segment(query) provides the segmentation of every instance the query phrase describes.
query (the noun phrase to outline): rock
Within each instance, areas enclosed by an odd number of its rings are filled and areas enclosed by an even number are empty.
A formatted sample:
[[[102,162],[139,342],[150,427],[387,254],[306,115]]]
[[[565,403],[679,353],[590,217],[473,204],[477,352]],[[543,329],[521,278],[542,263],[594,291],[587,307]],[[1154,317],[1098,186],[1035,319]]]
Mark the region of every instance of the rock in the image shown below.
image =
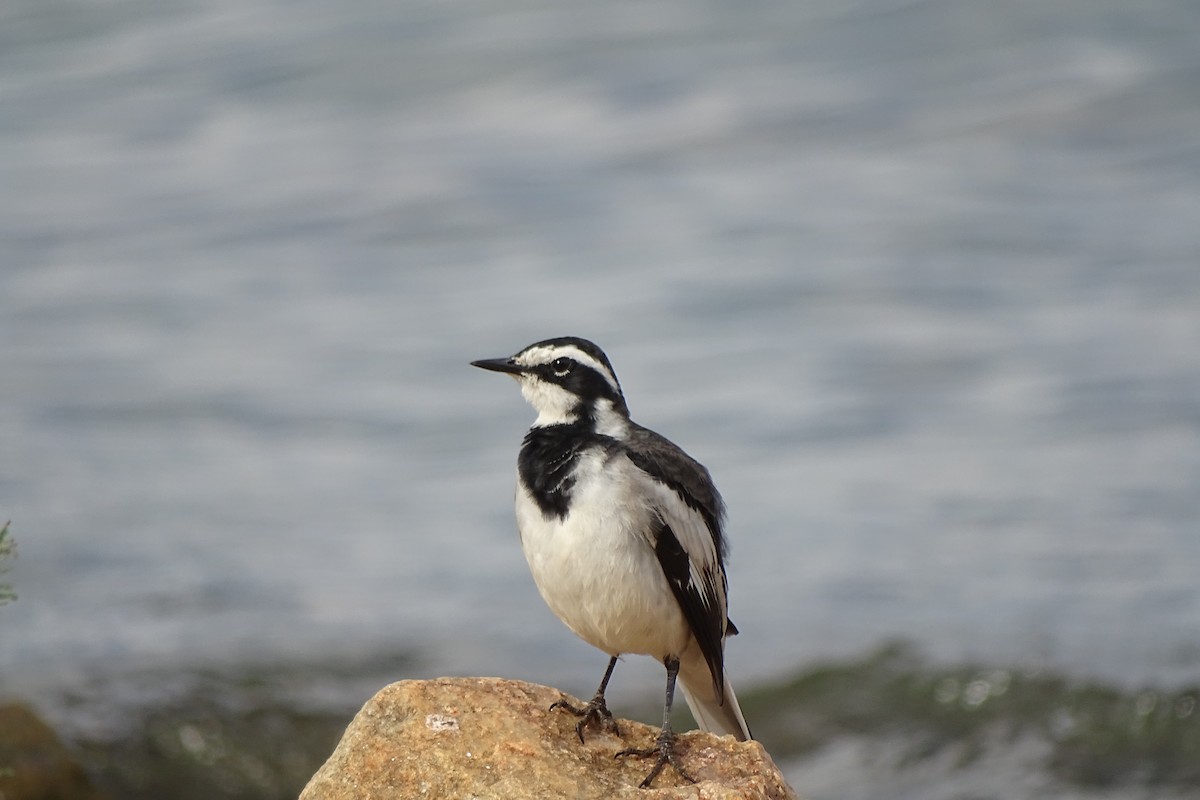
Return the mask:
[[[688,783],[668,765],[648,790],[636,788],[652,766],[652,759],[614,757],[620,749],[652,746],[659,729],[638,722],[619,720],[621,737],[589,728],[585,745],[580,743],[575,732],[576,717],[548,709],[565,695],[549,687],[493,678],[445,678],[426,681],[402,681],[383,688],[355,716],[332,755],[302,791],[301,800],[387,800],[391,798],[596,798],[728,800],[797,800],[763,746],[694,730],[678,736],[677,753],[697,784]]]
[[[99,800],[102,796],[91,783],[83,770],[51,728],[26,706],[19,704],[0,705],[0,797],[4,800]]]

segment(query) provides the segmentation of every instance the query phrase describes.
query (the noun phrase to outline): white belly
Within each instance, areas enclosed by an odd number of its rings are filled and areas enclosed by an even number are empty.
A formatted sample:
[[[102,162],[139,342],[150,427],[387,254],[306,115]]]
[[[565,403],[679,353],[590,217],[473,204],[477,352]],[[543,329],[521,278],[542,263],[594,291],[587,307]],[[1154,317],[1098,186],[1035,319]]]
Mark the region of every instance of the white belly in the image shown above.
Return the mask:
[[[621,498],[640,496],[616,481],[591,479],[603,463],[585,458],[577,469],[571,511],[565,519],[544,517],[533,498],[518,484],[516,511],[523,549],[539,592],[552,611],[579,637],[610,655],[625,653],[650,655],[658,659],[682,654],[691,638],[685,619],[661,569],[648,538],[652,513],[642,504],[623,502]],[[584,507],[593,513],[578,513]]]

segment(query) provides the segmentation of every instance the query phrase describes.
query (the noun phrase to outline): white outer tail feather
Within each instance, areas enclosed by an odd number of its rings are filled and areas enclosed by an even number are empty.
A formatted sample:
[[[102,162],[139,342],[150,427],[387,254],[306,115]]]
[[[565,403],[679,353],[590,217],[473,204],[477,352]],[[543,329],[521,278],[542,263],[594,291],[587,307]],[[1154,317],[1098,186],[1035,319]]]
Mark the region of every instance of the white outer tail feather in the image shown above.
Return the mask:
[[[692,648],[682,660],[678,677],[680,687],[700,729],[722,735],[732,735],[741,741],[753,739],[751,735],[728,676],[724,678],[724,704],[718,703],[711,674],[707,664],[696,648]]]

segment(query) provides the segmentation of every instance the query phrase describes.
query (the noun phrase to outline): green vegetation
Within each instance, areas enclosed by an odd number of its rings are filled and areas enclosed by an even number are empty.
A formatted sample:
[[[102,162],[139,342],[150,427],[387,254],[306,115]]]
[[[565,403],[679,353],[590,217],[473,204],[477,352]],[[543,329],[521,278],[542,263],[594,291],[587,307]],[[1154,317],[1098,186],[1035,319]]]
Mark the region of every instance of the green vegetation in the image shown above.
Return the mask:
[[[5,522],[0,528],[0,577],[9,571],[9,560],[15,556],[15,543],[9,535],[9,523]],[[0,582],[0,606],[16,600],[16,594],[9,583]]]

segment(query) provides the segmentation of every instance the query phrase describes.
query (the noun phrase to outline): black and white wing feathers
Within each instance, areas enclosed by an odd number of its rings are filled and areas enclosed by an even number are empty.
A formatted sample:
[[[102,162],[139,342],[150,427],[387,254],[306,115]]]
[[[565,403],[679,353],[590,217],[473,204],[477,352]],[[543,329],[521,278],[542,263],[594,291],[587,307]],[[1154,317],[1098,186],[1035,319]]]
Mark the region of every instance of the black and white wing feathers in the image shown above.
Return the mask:
[[[725,634],[735,632],[727,617],[727,588],[724,564],[725,547],[722,529],[724,506],[706,468],[664,437],[643,427],[633,424],[624,441],[626,456],[646,477],[645,493],[652,498],[656,518],[653,530],[648,532],[651,545],[709,668],[718,700],[724,696],[723,650]]]

